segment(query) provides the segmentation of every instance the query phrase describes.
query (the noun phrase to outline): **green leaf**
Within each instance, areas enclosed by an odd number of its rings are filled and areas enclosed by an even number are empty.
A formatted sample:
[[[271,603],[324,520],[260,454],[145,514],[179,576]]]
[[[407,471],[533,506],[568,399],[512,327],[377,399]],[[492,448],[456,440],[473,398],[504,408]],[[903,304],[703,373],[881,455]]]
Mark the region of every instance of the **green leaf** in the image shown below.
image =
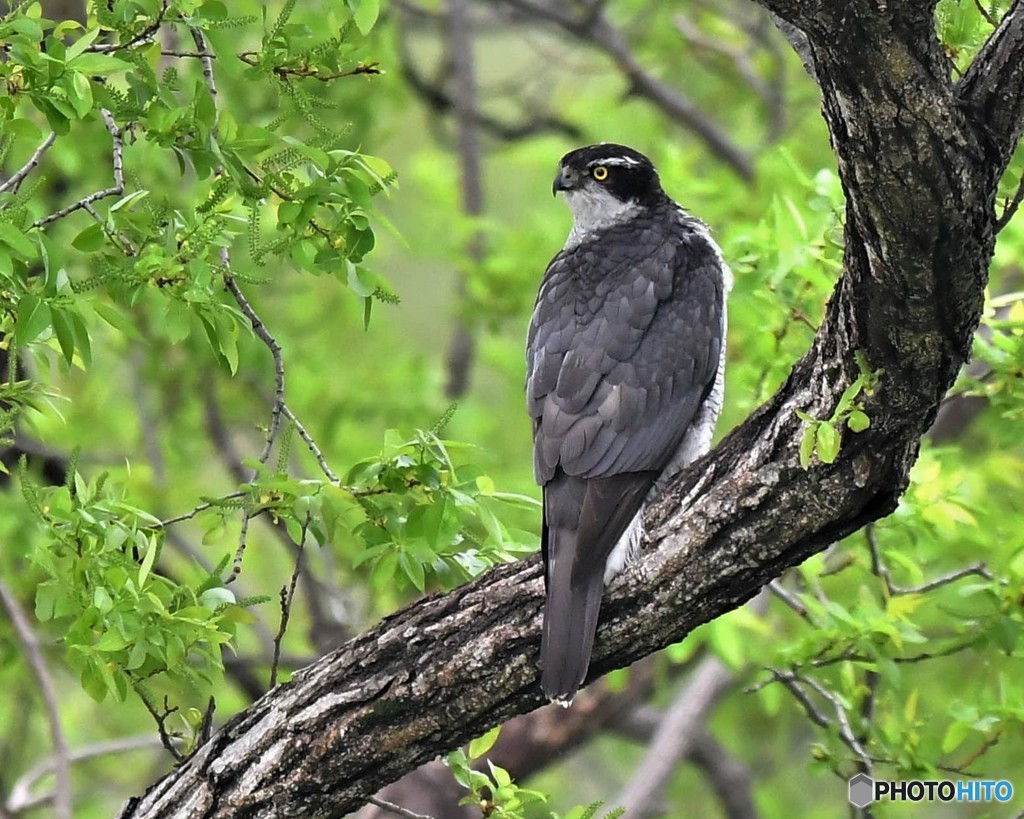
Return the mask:
[[[856,433],[866,430],[870,425],[870,419],[868,415],[862,411],[856,409],[851,411],[847,419],[847,425],[850,430]]]
[[[838,432],[830,423],[824,422],[819,422],[816,433],[816,451],[820,460],[824,463],[829,464],[833,463],[836,459],[838,455],[840,446],[840,440]]]
[[[35,609],[35,615],[40,621],[45,622],[53,619],[58,598],[66,594],[66,590],[62,588],[55,582],[50,581],[39,585],[36,590]]]
[[[102,663],[93,657],[89,657],[82,670],[80,680],[82,688],[97,702],[103,702],[108,692],[108,687],[101,667]]]
[[[113,601],[107,589],[101,586],[97,586],[94,590],[93,595],[93,604],[98,611],[102,614],[108,614],[113,608]]]
[[[112,652],[119,651],[125,648],[128,644],[124,637],[115,630],[107,630],[100,638],[93,647],[96,651],[107,652]]]
[[[108,54],[96,53],[89,52],[81,55],[70,61],[67,67],[87,75],[104,75],[133,69],[133,65],[126,61]]]
[[[150,535],[143,560],[139,570],[138,579],[138,588],[142,590],[153,566],[158,550],[158,540],[156,535]]]
[[[64,82],[64,87],[68,94],[68,98],[79,118],[85,117],[91,110],[93,106],[93,98],[91,85],[88,77],[80,73],[75,72],[68,75],[69,79]]]
[[[75,350],[74,331],[73,326],[64,311],[55,309],[51,309],[51,319],[54,332],[66,362],[68,365],[72,364]]]
[[[87,253],[91,253],[100,249],[104,244],[106,240],[106,235],[101,225],[97,222],[93,222],[81,231],[71,242],[72,246],[78,250]]]
[[[49,306],[32,293],[26,293],[19,301],[17,307],[17,318],[15,326],[15,341],[18,346],[26,345],[34,340],[50,325],[51,313]]]
[[[941,744],[941,749],[943,753],[950,753],[962,744],[971,732],[970,726],[960,721],[957,721],[950,724],[943,737]]]
[[[815,448],[816,428],[820,422],[814,421],[806,426],[802,436],[799,451],[799,459],[801,467],[806,470],[810,467],[811,459]]]
[[[99,27],[95,27],[87,31],[78,39],[69,45],[64,55],[66,61],[70,62],[82,55],[86,49],[96,40],[100,33]]]
[[[348,286],[356,295],[369,298],[376,288],[377,284],[375,275],[365,268],[359,267],[350,261],[346,260],[347,276]]]
[[[208,589],[199,598],[201,604],[211,610],[215,610],[222,606],[230,605],[237,602],[235,596],[230,589],[220,586]]]
[[[103,302],[95,302],[91,306],[100,317],[112,327],[132,339],[139,341],[143,340],[141,335],[132,320],[121,311],[119,307]]]
[[[3,123],[0,127],[0,132],[14,139],[23,139],[33,141],[37,141],[41,138],[43,133],[37,124],[28,119],[22,118],[16,118]]]
[[[403,571],[419,592],[425,592],[425,572],[422,564],[413,557],[406,551],[399,552],[399,563]]]
[[[17,255],[21,258],[27,260],[35,258],[37,254],[37,250],[35,244],[17,228],[9,222],[0,221],[0,242],[8,246]]]
[[[88,329],[84,319],[80,313],[76,311],[68,311],[68,316],[74,330],[74,334],[75,346],[84,367],[88,367],[91,363],[91,341]]]
[[[468,755],[470,759],[476,759],[487,753],[495,743],[501,731],[501,725],[498,725],[483,735],[471,741],[468,747]]]
[[[366,35],[373,27],[379,15],[379,0],[358,0],[353,16],[354,21],[361,34]]]

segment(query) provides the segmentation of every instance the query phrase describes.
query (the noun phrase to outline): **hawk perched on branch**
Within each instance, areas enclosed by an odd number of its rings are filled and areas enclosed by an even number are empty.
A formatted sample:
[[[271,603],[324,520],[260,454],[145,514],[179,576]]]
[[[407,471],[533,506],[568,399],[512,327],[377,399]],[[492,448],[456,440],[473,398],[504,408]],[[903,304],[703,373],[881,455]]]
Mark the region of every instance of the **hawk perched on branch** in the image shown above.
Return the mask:
[[[530,323],[527,347],[527,404],[533,424],[535,478],[543,488],[542,548],[547,592],[541,652],[542,688],[548,698],[568,706],[587,675],[604,584],[621,568],[642,535],[642,508],[662,476],[666,479],[707,450],[722,402],[726,319],[725,299],[732,277],[705,224],[688,214],[663,191],[655,167],[645,155],[625,146],[607,143],[575,149],[561,159],[552,192],[562,192],[573,214],[573,226],[564,247],[548,264]]]

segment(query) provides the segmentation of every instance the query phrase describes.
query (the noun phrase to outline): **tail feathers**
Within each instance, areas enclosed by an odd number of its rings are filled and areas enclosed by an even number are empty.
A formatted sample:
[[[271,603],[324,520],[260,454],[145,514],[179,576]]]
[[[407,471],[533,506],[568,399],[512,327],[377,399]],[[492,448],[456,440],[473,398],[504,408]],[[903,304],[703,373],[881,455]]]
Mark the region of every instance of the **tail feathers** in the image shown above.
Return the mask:
[[[603,565],[598,565],[593,572],[573,572],[576,532],[570,529],[551,529],[548,557],[547,595],[544,613],[540,664],[542,668],[541,687],[546,697],[565,706],[570,704],[586,676],[591,657],[603,590]]]

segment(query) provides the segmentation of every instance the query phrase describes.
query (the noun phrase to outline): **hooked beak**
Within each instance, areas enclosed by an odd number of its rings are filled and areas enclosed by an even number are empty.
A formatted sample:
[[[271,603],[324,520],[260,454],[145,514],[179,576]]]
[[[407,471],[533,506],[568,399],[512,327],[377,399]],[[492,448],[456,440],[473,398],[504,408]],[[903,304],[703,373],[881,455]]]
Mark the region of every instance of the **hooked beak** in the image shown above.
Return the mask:
[[[577,173],[569,169],[560,166],[553,182],[552,189],[553,196],[560,191],[567,191],[575,189],[577,185],[578,177]]]

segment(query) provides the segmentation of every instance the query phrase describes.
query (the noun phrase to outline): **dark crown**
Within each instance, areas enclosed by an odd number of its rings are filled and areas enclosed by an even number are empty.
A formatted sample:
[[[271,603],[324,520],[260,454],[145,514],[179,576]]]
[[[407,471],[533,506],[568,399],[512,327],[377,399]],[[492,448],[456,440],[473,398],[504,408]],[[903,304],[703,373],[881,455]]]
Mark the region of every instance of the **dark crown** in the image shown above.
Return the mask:
[[[593,171],[599,167],[608,173],[599,181],[612,195],[623,201],[635,201],[641,204],[652,203],[664,196],[656,169],[651,161],[643,154],[629,147],[614,143],[599,143],[574,150],[564,155],[561,161],[561,166],[577,172],[580,176],[598,178]]]

